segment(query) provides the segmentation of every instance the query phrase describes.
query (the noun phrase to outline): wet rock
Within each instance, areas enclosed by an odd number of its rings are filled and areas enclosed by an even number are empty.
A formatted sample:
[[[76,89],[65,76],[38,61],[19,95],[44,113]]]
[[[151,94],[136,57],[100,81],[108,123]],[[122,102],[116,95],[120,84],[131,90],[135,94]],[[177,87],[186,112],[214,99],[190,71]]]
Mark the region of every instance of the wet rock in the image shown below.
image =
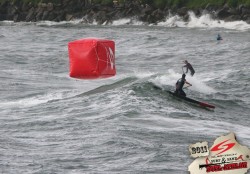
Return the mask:
[[[152,13],[153,9],[150,5],[146,4],[145,7],[144,9],[143,7],[142,13],[147,14],[145,15],[150,15]]]
[[[160,21],[164,19],[165,17],[164,12],[162,10],[158,9],[154,11],[153,11],[151,15],[152,15],[153,21],[153,23],[157,23],[155,22]]]
[[[48,3],[47,6],[47,11],[49,11],[49,12],[53,10],[54,8],[54,7],[53,3]]]
[[[237,9],[233,8],[231,8],[227,11],[231,14],[234,15],[239,15],[239,11],[238,13]]]
[[[241,15],[244,15],[242,16],[246,15],[250,15],[250,8],[244,7],[242,7],[241,10]]]
[[[46,20],[52,21],[56,21],[55,20],[57,16],[55,13],[56,12],[51,11],[51,13],[50,11]]]
[[[246,21],[246,22],[250,20],[250,14],[242,16],[242,20]]]
[[[241,20],[241,16],[239,15],[232,15],[224,19],[226,21],[230,21]]]
[[[216,11],[220,8],[216,7],[218,6],[212,5],[208,3],[205,8],[205,10],[213,12],[211,11]]]
[[[246,21],[249,25],[250,23],[250,16]]]
[[[179,9],[177,9],[177,14],[180,16],[184,16],[188,13],[189,9],[187,7],[183,7]]]
[[[34,21],[35,19],[34,15],[35,13],[35,9],[33,6],[28,12],[28,13],[25,19],[26,22]]]
[[[69,21],[72,20],[74,16],[70,14],[66,14],[65,19],[67,20],[65,21]]]
[[[42,16],[42,20],[47,20],[49,15],[49,11],[44,11]]]
[[[217,16],[219,19],[223,19],[228,17],[231,16],[231,12],[230,14],[228,10],[230,9],[228,7],[224,7],[226,8],[223,8],[217,11]]]

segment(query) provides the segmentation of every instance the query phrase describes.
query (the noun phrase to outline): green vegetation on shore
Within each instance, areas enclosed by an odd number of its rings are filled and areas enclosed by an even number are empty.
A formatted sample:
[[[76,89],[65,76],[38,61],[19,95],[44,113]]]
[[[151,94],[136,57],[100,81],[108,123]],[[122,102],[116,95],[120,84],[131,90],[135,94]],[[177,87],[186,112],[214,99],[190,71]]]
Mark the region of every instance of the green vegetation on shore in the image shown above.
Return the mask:
[[[173,8],[172,7],[182,8],[180,7],[195,8],[203,8],[209,4],[209,5],[216,6],[220,7],[226,4],[227,4],[231,7],[236,7],[242,4],[246,6],[250,7],[250,0],[137,0],[138,1],[143,4],[148,4],[157,8],[167,7],[166,6]],[[30,2],[36,4],[40,2],[45,3],[51,2],[52,3],[59,3],[62,1],[60,0],[0,0],[0,3],[7,2],[5,1],[14,2],[19,2],[28,3]],[[103,4],[107,5],[109,4],[113,4],[113,0],[93,0],[91,1],[95,4]],[[123,3],[129,0],[116,0],[120,3]]]

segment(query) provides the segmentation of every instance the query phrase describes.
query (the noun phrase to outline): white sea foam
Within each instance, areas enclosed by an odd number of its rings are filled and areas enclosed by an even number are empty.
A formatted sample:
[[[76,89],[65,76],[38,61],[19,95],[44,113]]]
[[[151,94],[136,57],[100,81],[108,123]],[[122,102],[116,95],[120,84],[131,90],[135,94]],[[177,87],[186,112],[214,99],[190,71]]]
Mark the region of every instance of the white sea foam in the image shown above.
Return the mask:
[[[36,25],[39,26],[57,26],[72,25],[84,24],[93,25],[97,25],[97,22],[95,20],[92,22],[89,21],[84,17],[80,19],[75,19],[68,21],[61,21],[57,22],[53,21],[40,21],[36,22]]]
[[[213,20],[210,14],[203,14],[202,16],[198,17],[192,12],[191,11],[187,14],[189,14],[189,20],[188,22],[184,22],[182,18],[177,15],[173,16],[168,16],[164,22],[159,22],[158,25],[161,26],[170,27],[174,27],[201,28],[222,28],[236,30],[246,30],[250,29],[250,24],[245,23],[247,22],[241,21],[226,22],[223,20]]]
[[[111,25],[117,26],[124,25],[143,25],[143,22],[140,22],[140,21],[129,18],[122,18],[124,19],[114,20]]]
[[[15,21],[3,20],[5,21],[1,21],[0,23],[7,24],[13,24],[14,22]]]
[[[65,21],[58,22],[52,21],[40,21],[35,24],[38,26],[55,26],[59,25],[72,24],[76,24],[76,22],[74,21],[69,21],[71,22]]]
[[[192,28],[221,28],[237,30],[246,30],[250,29],[250,25],[243,21],[240,21],[226,22],[222,20],[215,20],[211,18],[211,15],[207,14],[205,14],[200,17],[196,17],[194,13],[193,12],[189,12],[189,17],[190,21],[187,23],[187,27]]]
[[[171,16],[168,16],[164,22],[160,22],[156,25],[167,27],[184,27],[186,26],[186,22],[183,21],[182,18],[177,15],[173,16],[169,15]]]
[[[144,71],[134,70],[134,73],[135,77],[140,78],[150,77],[151,76],[155,74],[156,73],[148,71],[146,72]]]
[[[192,88],[191,86],[190,89],[203,93],[209,94],[214,93],[217,91],[211,87],[208,86],[208,84],[207,86],[203,80],[196,76],[190,77],[192,76],[188,76],[185,78],[189,81],[188,82],[192,84]]]

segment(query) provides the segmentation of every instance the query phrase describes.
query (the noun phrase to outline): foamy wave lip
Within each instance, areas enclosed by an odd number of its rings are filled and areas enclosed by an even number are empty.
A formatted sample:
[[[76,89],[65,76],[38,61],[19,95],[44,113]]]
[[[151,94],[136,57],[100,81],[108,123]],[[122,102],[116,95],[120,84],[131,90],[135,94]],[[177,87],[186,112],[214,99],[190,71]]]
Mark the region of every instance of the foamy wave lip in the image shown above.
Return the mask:
[[[53,21],[41,21],[35,22],[37,26],[57,26],[72,25],[74,25],[72,26],[80,24],[93,25],[98,25],[95,19],[93,22],[88,21],[86,18],[87,17],[84,17],[80,19],[75,19],[68,21],[61,21],[57,22]]]
[[[143,25],[143,22],[141,22],[137,20],[129,18],[122,18],[124,19],[114,20],[111,25],[115,26],[126,25]]]
[[[58,22],[52,21],[42,21],[36,22],[36,25],[41,26],[55,26],[68,25],[66,24],[73,25],[83,24],[92,25],[98,25],[97,21],[95,20],[93,20],[93,22],[88,21],[85,17],[84,17],[80,19],[76,19],[69,21],[62,21]],[[124,19],[115,20],[111,23],[107,21],[102,24],[103,25],[119,26],[126,25],[143,25],[143,22],[141,22],[135,19],[131,18],[122,18]]]
[[[56,21],[42,21],[36,22],[36,25],[39,26],[58,26],[67,24],[71,24],[74,25],[82,23],[83,20],[81,19],[78,20],[66,21],[54,22]]]
[[[14,22],[15,21],[3,20],[5,21],[1,21],[1,23],[13,24]]]
[[[60,22],[48,21],[39,21],[41,22],[37,22],[36,25],[39,26],[50,26],[63,25],[68,23],[65,21]]]
[[[150,77],[151,76],[155,74],[154,72],[148,72],[150,71],[146,72],[134,71],[134,73],[135,77],[140,78]]]

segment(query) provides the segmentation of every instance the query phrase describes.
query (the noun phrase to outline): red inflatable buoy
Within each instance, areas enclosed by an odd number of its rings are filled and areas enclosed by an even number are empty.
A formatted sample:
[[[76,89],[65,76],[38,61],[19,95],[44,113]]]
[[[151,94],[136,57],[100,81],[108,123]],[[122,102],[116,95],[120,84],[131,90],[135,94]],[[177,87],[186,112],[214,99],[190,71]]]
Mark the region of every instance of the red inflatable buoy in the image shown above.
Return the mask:
[[[68,46],[69,56],[70,70],[70,74],[69,72],[70,77],[81,79],[88,79],[105,78],[113,76],[116,74],[115,61],[115,45],[114,41],[102,39],[92,38],[86,38],[88,39],[83,39],[70,42],[69,42]]]

